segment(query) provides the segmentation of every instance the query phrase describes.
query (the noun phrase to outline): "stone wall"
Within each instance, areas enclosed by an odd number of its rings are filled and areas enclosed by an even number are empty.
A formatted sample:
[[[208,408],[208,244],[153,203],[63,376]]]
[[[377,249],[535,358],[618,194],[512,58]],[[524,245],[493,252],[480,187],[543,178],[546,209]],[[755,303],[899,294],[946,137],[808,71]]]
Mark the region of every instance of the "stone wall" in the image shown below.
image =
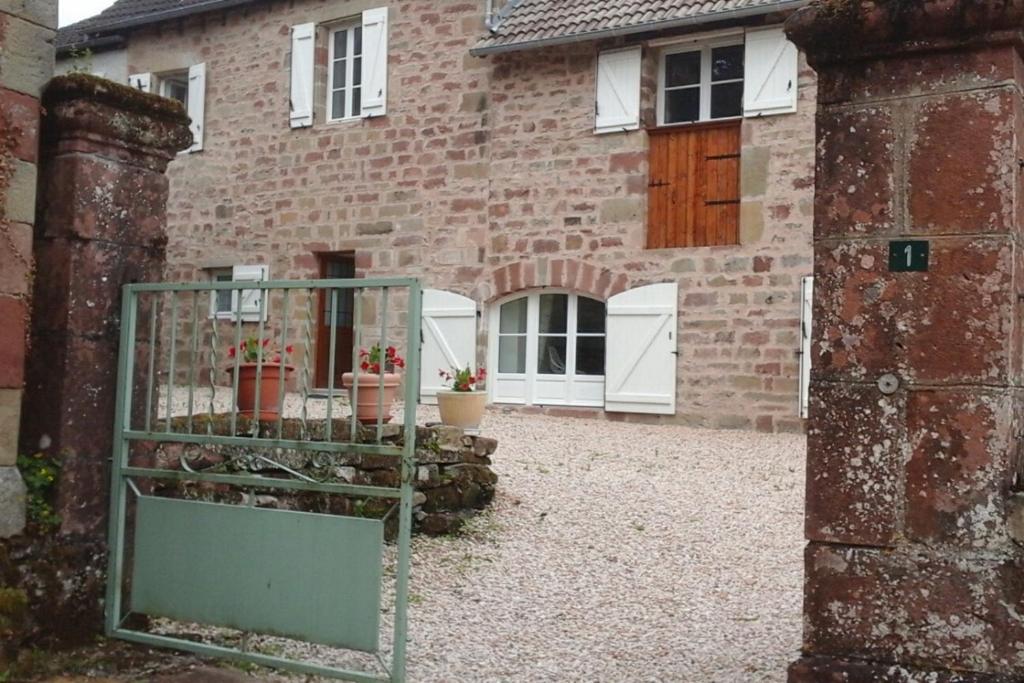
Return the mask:
[[[39,120],[40,114],[39,95],[55,69],[53,41],[57,22],[57,0],[16,1],[0,4],[0,539],[19,533],[25,524],[24,487],[15,465],[16,461],[33,277],[32,234],[35,218]]]
[[[467,434],[453,426],[417,427],[415,459],[414,530],[433,535],[451,533],[461,528],[465,521],[492,502],[498,478],[490,466],[498,444],[494,439]],[[184,463],[192,470],[208,473],[255,474],[268,477],[293,478],[288,469],[320,482],[389,487],[401,486],[401,465],[398,457],[279,449],[270,451],[236,446],[198,445],[171,443],[142,443],[132,453],[138,463],[165,469],[181,469]],[[251,502],[259,507],[381,518],[391,510],[394,501],[318,494],[293,494],[272,488],[254,489],[255,501],[249,501],[244,493],[225,485],[197,483],[183,486],[176,483],[155,486],[153,494],[180,496],[238,504]],[[309,420],[304,427],[301,419],[283,419],[281,439],[322,441],[327,420]],[[195,433],[206,433],[208,424],[213,435],[231,436],[229,415],[201,416],[194,418],[192,426]],[[405,442],[401,424],[383,425],[382,443],[399,447]],[[349,435],[350,426],[347,419],[332,420],[332,433]],[[262,437],[278,438],[276,424],[261,422]],[[235,434],[250,435],[251,422],[243,416],[237,426]],[[361,428],[356,442],[375,440],[374,428]],[[172,431],[183,432],[188,428],[186,418],[172,418]],[[397,534],[397,516],[390,515],[389,535]]]
[[[132,34],[127,45],[129,72],[159,72],[205,61],[207,73],[205,150],[180,157],[170,166],[168,280],[207,280],[209,268],[265,262],[273,279],[317,278],[316,252],[354,251],[359,276],[413,275],[429,286],[469,295],[485,307],[512,292],[553,285],[603,298],[624,288],[662,281],[680,282],[678,409],[676,422],[713,427],[797,430],[799,277],[809,274],[815,85],[812,71],[801,68],[798,113],[743,121],[742,246],[646,251],[647,134],[643,131],[597,136],[593,132],[596,55],[601,46],[590,43],[483,58],[467,53],[482,33],[484,2],[397,0],[391,3],[388,116],[288,129],[289,26],[348,17],[382,0],[347,0],[329,5],[314,0],[262,4],[218,14],[216,22],[200,18]],[[647,83],[644,106],[653,122],[654,88]],[[645,51],[646,73],[655,69],[656,49]]]

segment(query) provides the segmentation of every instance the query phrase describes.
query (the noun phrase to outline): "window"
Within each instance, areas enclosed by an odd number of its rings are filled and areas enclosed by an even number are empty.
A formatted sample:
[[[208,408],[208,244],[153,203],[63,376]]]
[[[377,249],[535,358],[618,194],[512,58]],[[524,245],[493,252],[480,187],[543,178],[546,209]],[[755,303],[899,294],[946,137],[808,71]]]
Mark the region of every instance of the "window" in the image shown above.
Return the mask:
[[[605,303],[574,294],[545,291],[515,298],[500,304],[492,314],[491,367],[498,369],[493,376],[492,398],[495,402],[557,405],[602,406],[604,398],[606,308]]]
[[[363,31],[361,23],[351,23],[332,29],[329,36],[328,85],[328,120],[335,121],[353,118],[362,116],[362,85]]]
[[[189,74],[188,70],[160,74],[158,77],[159,93],[163,97],[179,101],[188,111],[189,89]]]
[[[220,289],[210,291],[210,318],[235,320],[236,312],[239,313],[243,322],[255,322],[260,320],[261,310],[265,321],[269,312],[262,308],[263,289]],[[208,270],[211,282],[265,281],[269,278],[269,267],[265,265],[241,265],[228,268],[217,268]]]
[[[232,290],[217,290],[211,300],[211,306],[210,317],[219,317],[231,318],[233,309],[232,302]],[[232,268],[224,268],[222,269],[211,269],[209,273],[211,282],[233,282]]]
[[[743,115],[744,46],[742,40],[710,43],[696,48],[691,46],[669,50],[662,52],[660,70],[660,100],[658,114],[659,125],[670,125],[736,117]]]

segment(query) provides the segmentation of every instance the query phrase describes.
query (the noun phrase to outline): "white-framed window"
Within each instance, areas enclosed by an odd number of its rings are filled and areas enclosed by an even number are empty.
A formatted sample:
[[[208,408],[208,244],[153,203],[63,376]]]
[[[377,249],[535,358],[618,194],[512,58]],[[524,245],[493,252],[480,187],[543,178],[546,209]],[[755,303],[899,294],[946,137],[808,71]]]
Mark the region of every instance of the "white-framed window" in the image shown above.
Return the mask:
[[[363,29],[361,21],[352,21],[332,27],[329,32],[328,80],[327,95],[327,121],[338,121],[362,117]]]
[[[233,318],[233,309],[232,294],[231,290],[218,290],[211,296],[209,317],[231,319]],[[233,282],[233,275],[232,268],[214,268],[207,271],[211,282]]]
[[[740,117],[743,115],[745,52],[743,36],[735,36],[698,44],[689,44],[665,49],[660,53],[658,119],[658,125],[671,125]]]
[[[225,289],[210,291],[209,318],[236,320],[236,312],[240,313],[243,322],[259,322],[261,311],[265,321],[269,312],[262,308],[263,289]],[[232,267],[212,268],[207,270],[211,282],[265,281],[269,279],[269,267],[265,265],[237,265]]]
[[[158,73],[140,73],[128,75],[129,86],[144,92],[153,93],[181,102],[190,118],[190,128],[193,138],[193,145],[182,153],[189,153],[202,151],[204,147],[205,121],[206,73],[206,63],[198,63],[183,69]]]
[[[511,298],[493,307],[491,314],[490,366],[492,370],[489,388],[493,402],[541,405],[562,405],[598,407],[604,405],[605,373],[606,307],[604,302],[573,293],[546,290]]]
[[[158,92],[163,97],[179,101],[187,110],[189,99],[189,73],[187,69],[184,70],[157,74]]]

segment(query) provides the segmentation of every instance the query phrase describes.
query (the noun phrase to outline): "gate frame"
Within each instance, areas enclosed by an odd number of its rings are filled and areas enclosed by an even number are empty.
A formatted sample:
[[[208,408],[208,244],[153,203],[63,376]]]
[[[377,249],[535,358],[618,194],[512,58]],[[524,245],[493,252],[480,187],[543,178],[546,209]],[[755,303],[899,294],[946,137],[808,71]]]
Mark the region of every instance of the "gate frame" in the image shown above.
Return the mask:
[[[422,286],[417,278],[370,278],[364,279],[130,284],[123,287],[111,475],[111,488],[108,531],[108,570],[105,609],[105,635],[149,646],[181,650],[201,655],[266,666],[297,673],[318,675],[365,683],[404,683],[406,671],[412,509],[421,344]],[[123,625],[131,613],[123,614],[125,539],[128,489],[133,477],[186,481],[207,481],[251,487],[274,488],[397,499],[399,520],[392,658],[389,668],[379,652],[373,653],[387,673],[386,677],[366,672],[344,669],[138,631]],[[391,289],[404,289],[408,291],[406,369],[404,381],[404,442],[401,449],[380,445],[381,419],[377,419],[377,443],[295,441],[278,438],[219,437],[201,434],[149,431],[133,429],[131,423],[139,294],[151,294],[193,292],[194,302],[202,292],[261,289],[261,308],[265,311],[269,290],[382,290],[384,299],[381,315],[381,349],[386,342],[387,292]],[[235,445],[269,449],[280,448],[315,451],[393,455],[401,458],[401,481],[399,489],[364,485],[330,484],[292,479],[277,480],[254,475],[207,474],[185,470],[164,470],[129,466],[127,459],[132,441]],[[360,301],[357,297],[355,347],[358,352]],[[173,370],[168,381],[168,403],[174,386]],[[261,340],[266,316],[260,315],[259,327]],[[150,383],[153,379],[154,347],[150,361]],[[170,356],[173,369],[174,335],[172,331]],[[236,328],[241,329],[241,314],[237,314]],[[156,317],[155,305],[149,315]]]

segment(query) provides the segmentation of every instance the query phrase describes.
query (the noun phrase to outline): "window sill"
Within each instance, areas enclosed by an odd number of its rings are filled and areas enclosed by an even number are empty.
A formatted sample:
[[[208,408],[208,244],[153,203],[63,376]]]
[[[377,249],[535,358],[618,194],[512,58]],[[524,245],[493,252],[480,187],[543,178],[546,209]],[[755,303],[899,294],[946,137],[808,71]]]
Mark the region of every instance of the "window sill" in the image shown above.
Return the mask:
[[[655,126],[646,128],[648,133],[654,133],[674,130],[675,129],[695,129],[712,128],[720,126],[734,125],[743,121],[743,115],[739,116],[689,122],[666,124],[659,123]]]

